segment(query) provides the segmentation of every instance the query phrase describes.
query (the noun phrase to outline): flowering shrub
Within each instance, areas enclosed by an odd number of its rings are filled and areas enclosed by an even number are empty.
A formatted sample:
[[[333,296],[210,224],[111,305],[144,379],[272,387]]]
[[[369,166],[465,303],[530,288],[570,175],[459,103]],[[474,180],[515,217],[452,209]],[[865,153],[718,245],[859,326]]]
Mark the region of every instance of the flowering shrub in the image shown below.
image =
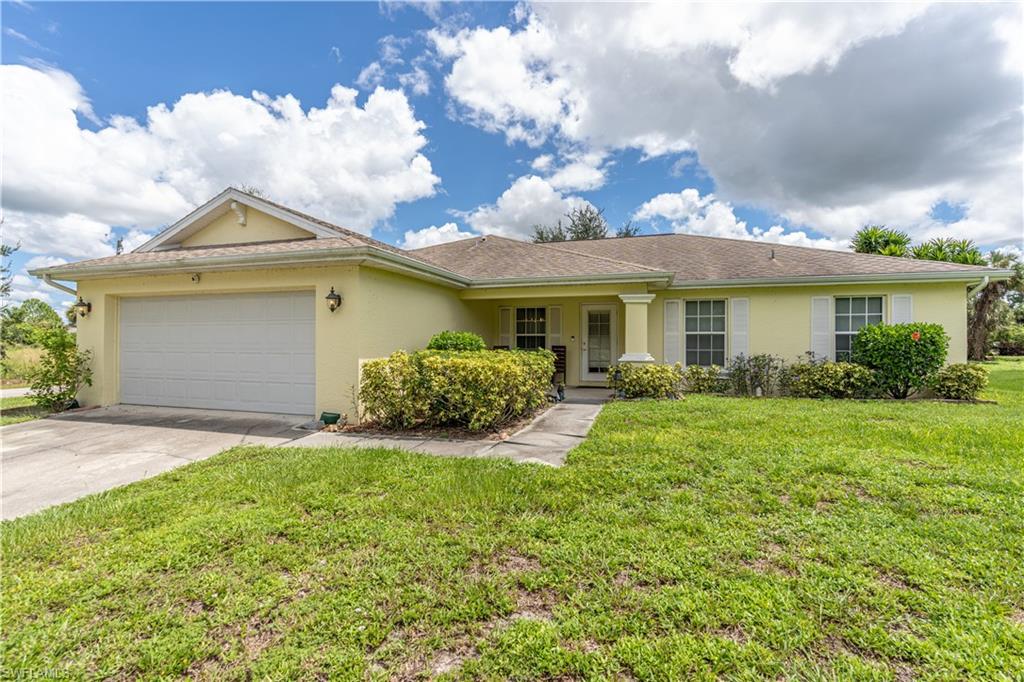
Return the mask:
[[[610,368],[606,385],[620,392],[624,398],[679,398],[682,393],[683,370],[680,362],[673,365],[653,363],[625,363]]]
[[[878,391],[872,371],[861,365],[845,362],[806,362],[792,365],[784,369],[780,381],[783,392],[794,397],[811,398],[832,398],[841,399],[870,397]]]
[[[724,381],[721,375],[722,368],[716,365],[705,367],[697,365],[688,365],[683,372],[683,382],[685,387],[685,391],[691,393],[709,393],[717,391],[723,385]]]
[[[731,360],[728,367],[728,374],[729,384],[736,395],[744,396],[763,395],[770,395],[775,392],[784,364],[780,358],[769,354],[758,354],[749,356],[739,355]]]
[[[477,430],[492,429],[531,413],[544,403],[554,370],[554,355],[549,351],[464,351],[452,352],[427,350],[410,354],[400,351],[387,358],[369,361],[363,365],[358,399],[367,419],[389,428],[407,428],[415,426],[454,426]]]
[[[988,371],[979,364],[960,363],[946,366],[939,370],[931,380],[931,387],[935,393],[945,398],[959,400],[976,400],[980,393],[988,383]]]
[[[486,349],[486,345],[482,337],[472,332],[460,331],[442,331],[431,338],[427,346],[428,350],[465,351],[481,351]]]
[[[941,325],[928,323],[884,324],[880,323],[861,328],[853,340],[853,361],[875,371],[879,387],[893,398],[904,399],[914,392],[927,385],[928,380],[944,363],[948,348],[948,339]]]

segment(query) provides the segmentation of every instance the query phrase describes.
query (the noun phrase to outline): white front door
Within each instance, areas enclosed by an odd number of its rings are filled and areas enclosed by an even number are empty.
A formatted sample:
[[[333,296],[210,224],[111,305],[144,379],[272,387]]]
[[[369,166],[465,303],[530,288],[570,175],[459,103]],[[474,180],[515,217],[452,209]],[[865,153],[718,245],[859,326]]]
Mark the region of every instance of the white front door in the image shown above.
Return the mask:
[[[581,325],[581,381],[605,381],[610,367],[614,363],[616,344],[616,310],[614,305],[605,305],[587,304],[582,306]]]
[[[312,292],[181,296],[122,299],[120,311],[120,386],[122,403],[132,404],[313,415],[315,387],[314,340],[315,299]]]

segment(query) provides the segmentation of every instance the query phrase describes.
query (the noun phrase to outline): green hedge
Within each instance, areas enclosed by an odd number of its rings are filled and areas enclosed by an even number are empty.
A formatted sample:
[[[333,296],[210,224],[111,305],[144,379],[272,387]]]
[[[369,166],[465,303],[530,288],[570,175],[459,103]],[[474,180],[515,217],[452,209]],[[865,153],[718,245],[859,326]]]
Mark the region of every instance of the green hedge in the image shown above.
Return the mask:
[[[929,380],[945,363],[949,340],[941,325],[931,323],[881,324],[864,326],[853,339],[853,361],[874,370],[879,387],[893,398],[904,399],[914,392],[926,386]]]
[[[431,338],[427,346],[428,350],[455,351],[481,351],[486,349],[486,345],[482,337],[472,332],[460,331],[442,331]]]
[[[493,429],[531,413],[545,403],[554,369],[554,355],[549,351],[468,351],[452,352],[427,350],[410,354],[400,351],[387,358],[369,361],[363,365],[359,399],[365,418],[387,428],[408,428],[416,426],[453,426],[476,430]]]
[[[711,393],[719,391],[725,388],[727,381],[722,375],[722,368],[716,365],[705,367],[697,365],[688,365],[683,372],[683,382],[687,393]]]
[[[931,380],[931,388],[937,394],[947,399],[962,400],[976,400],[988,382],[988,373],[985,368],[976,364],[961,363],[949,365],[939,370]]]
[[[871,370],[861,365],[845,362],[807,362],[790,365],[783,370],[781,382],[784,393],[793,397],[812,398],[831,398],[842,399],[871,397],[877,393],[877,384]]]
[[[654,363],[625,363],[610,368],[606,385],[620,392],[623,398],[676,398],[682,396],[683,371],[680,362],[673,365]]]

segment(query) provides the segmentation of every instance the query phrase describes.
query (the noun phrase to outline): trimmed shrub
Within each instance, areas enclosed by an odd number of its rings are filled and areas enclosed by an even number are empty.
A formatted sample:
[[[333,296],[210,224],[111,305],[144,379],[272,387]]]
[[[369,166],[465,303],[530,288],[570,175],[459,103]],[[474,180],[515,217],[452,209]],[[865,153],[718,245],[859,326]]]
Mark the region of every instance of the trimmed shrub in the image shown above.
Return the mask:
[[[609,387],[621,392],[624,398],[679,398],[682,393],[683,370],[680,362],[673,365],[653,363],[626,363],[610,367],[607,383]],[[618,373],[620,378],[616,379]]]
[[[397,352],[388,358],[369,361],[363,365],[359,396],[360,404],[367,418],[387,428],[408,428],[416,426],[450,426],[478,430],[493,429],[532,412],[545,403],[554,369],[554,355],[549,351],[427,351],[413,353]]]
[[[861,328],[853,340],[853,361],[874,370],[879,388],[895,399],[905,399],[912,393],[927,385],[930,376],[941,368],[946,358],[949,340],[940,324],[927,323],[883,324],[879,323]]]
[[[931,379],[931,388],[937,394],[947,399],[975,401],[988,382],[988,371],[979,364],[959,363],[946,366],[939,370]]]
[[[769,354],[759,354],[750,356],[739,355],[731,360],[727,368],[729,385],[735,394],[741,396],[756,396],[760,389],[760,395],[770,395],[775,392],[784,364],[780,358]]]
[[[683,372],[683,382],[685,387],[685,391],[691,393],[711,393],[719,390],[723,382],[721,375],[722,368],[716,365],[705,367],[697,365],[688,365]]]
[[[486,349],[486,345],[482,337],[474,333],[465,331],[442,331],[431,338],[427,346],[427,350],[450,351],[481,351]]]
[[[998,329],[995,334],[993,339],[995,348],[1000,356],[1019,356],[1024,355],[1024,324],[1013,324],[1004,326]]]
[[[811,398],[830,398],[843,399],[872,397],[877,391],[876,382],[871,370],[862,365],[846,362],[797,363],[785,368],[780,379],[780,385],[785,393],[794,397]]]
[[[31,390],[30,394],[41,407],[56,411],[67,409],[83,386],[92,386],[91,352],[81,351],[77,348],[75,336],[62,327],[51,327],[37,331],[37,339],[44,352],[36,368],[32,370],[30,378]]]

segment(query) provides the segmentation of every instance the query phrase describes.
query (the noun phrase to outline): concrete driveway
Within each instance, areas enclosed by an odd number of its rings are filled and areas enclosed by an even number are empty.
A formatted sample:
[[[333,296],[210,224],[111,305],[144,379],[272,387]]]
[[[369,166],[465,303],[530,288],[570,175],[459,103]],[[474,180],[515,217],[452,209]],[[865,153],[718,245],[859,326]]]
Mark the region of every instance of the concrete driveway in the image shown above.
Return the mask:
[[[0,518],[9,519],[149,477],[193,461],[202,460],[239,444],[279,445],[308,434],[297,427],[309,419],[296,416],[136,406],[116,406],[64,414],[44,419],[0,428]]]

